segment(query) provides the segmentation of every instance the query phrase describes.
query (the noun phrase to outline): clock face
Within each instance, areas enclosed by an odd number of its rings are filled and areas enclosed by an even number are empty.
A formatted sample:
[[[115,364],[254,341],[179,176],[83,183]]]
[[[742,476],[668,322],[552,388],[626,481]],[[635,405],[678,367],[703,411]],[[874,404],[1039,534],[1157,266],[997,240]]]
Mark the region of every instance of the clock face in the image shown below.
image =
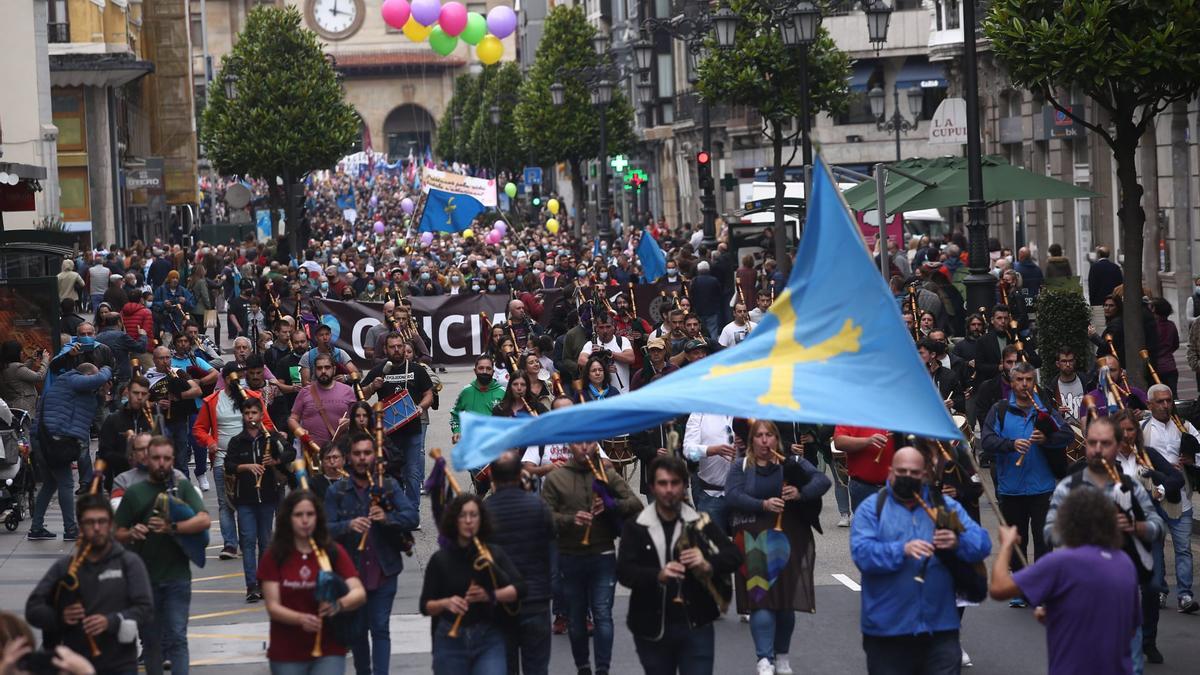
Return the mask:
[[[308,0],[306,10],[308,22],[313,29],[324,37],[331,39],[343,39],[355,33],[363,21],[364,12],[362,0]]]

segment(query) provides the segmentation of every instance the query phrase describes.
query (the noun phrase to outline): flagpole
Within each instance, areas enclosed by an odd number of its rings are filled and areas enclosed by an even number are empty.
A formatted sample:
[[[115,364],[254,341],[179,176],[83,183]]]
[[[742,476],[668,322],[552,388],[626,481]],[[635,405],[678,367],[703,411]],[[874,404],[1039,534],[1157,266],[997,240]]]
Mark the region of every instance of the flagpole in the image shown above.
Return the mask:
[[[886,174],[888,170],[885,164],[878,162],[875,166],[876,197],[877,201],[876,206],[878,226],[879,230],[878,241],[880,261],[880,270],[885,283],[889,283],[890,289],[889,267],[887,263],[886,226],[885,191]]]

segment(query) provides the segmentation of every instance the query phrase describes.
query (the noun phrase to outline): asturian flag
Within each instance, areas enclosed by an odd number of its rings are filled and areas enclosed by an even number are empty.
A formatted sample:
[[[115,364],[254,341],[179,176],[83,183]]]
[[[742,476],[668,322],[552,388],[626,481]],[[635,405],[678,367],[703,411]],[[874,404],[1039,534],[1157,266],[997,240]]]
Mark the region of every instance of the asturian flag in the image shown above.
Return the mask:
[[[424,168],[422,190],[426,196],[419,226],[419,231],[460,232],[470,227],[476,216],[487,208],[496,209],[496,182],[491,180],[426,168]]]
[[[784,421],[869,426],[944,440],[961,437],[916,352],[888,288],[869,256],[862,238],[823,161],[817,160],[806,226],[790,280],[762,320],[745,340],[631,393],[581,405],[562,408],[533,418],[502,418],[466,413],[462,417],[462,439],[453,451],[454,465],[460,469],[481,467],[497,458],[504,450],[554,442],[593,441],[645,429],[686,413],[699,412]]]

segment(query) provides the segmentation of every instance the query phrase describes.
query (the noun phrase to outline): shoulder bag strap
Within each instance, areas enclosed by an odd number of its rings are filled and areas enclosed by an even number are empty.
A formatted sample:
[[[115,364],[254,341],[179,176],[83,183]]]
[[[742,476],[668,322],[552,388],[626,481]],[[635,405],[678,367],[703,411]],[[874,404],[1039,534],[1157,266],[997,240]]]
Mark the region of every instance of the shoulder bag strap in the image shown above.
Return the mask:
[[[335,434],[335,427],[331,424],[322,401],[318,393],[318,387],[314,381],[310,385],[310,394],[319,413],[323,423],[331,437]]]

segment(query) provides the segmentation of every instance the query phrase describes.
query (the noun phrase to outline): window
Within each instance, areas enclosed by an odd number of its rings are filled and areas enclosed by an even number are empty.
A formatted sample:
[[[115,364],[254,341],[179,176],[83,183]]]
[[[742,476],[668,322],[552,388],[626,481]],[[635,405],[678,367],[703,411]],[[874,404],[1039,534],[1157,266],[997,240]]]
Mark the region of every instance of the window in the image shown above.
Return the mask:
[[[52,95],[52,112],[53,122],[59,128],[58,145],[58,150],[62,152],[77,152],[86,151],[87,147],[86,138],[84,102],[82,92],[77,89],[58,89]]]
[[[60,167],[59,171],[60,205],[64,221],[91,221],[88,179],[88,168],[84,167]]]
[[[48,43],[65,43],[70,42],[68,4],[67,0],[51,0],[48,4]]]
[[[847,101],[847,108],[834,119],[834,125],[867,124],[876,122],[870,107],[867,91],[851,91]]]

